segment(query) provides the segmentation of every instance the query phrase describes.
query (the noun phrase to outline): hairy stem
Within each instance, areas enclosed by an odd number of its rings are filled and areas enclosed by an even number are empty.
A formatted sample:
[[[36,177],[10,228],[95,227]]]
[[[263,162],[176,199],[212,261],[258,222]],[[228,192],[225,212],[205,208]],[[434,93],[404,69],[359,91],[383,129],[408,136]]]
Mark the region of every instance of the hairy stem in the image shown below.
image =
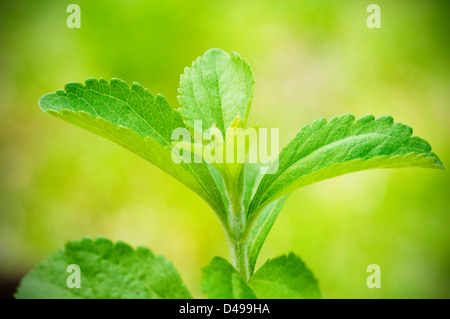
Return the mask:
[[[242,169],[235,178],[225,178],[225,187],[230,205],[229,209],[228,224],[229,233],[227,235],[231,251],[233,265],[243,278],[248,281],[250,277],[250,270],[249,255],[247,249],[245,232],[246,234],[246,218],[245,209],[243,203],[243,182],[244,170]]]
[[[235,243],[231,242],[231,253],[233,257],[233,265],[236,269],[247,282],[250,279],[251,273],[249,258],[248,250],[247,246],[245,242],[241,242]]]

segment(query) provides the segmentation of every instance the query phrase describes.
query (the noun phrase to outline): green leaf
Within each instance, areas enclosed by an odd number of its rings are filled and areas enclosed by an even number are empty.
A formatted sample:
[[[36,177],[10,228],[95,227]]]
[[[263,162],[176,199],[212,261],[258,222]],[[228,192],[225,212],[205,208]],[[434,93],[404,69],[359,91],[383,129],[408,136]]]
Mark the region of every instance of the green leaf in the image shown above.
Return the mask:
[[[181,106],[179,109],[189,127],[194,128],[194,121],[198,120],[202,120],[202,130],[204,131],[212,127],[214,123],[225,137],[226,131],[238,114],[245,124],[247,119],[251,102],[254,83],[253,74],[249,65],[238,53],[234,52],[230,54],[220,49],[210,49],[201,57],[194,62],[190,68],[186,67],[184,73],[181,77],[178,100]]]
[[[246,244],[249,257],[250,275],[253,274],[258,255],[268,234],[274,223],[278,215],[285,203],[289,195],[287,195],[272,202],[264,208],[258,216],[248,228],[246,238]],[[245,164],[244,183],[244,190],[243,201],[246,212],[247,211],[249,203],[255,192],[263,175],[260,174],[261,164]]]
[[[260,172],[260,168],[263,166],[260,164],[245,163],[244,170],[244,180],[243,201],[244,209],[247,210],[251,201],[251,200],[255,193],[263,175]]]
[[[134,249],[130,246],[122,242],[113,243],[108,239],[100,237],[94,240],[86,238],[85,239],[68,242],[64,248],[52,254],[48,260],[42,263],[23,278],[14,297],[22,299],[32,299],[36,298],[49,299],[57,298],[107,299],[112,298],[123,299],[173,299],[192,298],[173,265],[162,256],[156,256],[148,249],[141,247]],[[81,277],[80,288],[68,288],[67,281],[71,273],[67,271],[67,267],[73,264],[79,265]]]
[[[159,95],[155,99],[150,92],[137,83],[133,83],[131,87],[121,80],[115,78],[109,83],[102,79],[89,78],[84,85],[74,82],[68,83],[65,87],[65,91],[59,90],[55,93],[50,93],[42,97],[39,102],[41,108],[48,113],[106,138],[128,149],[146,159],[176,178],[199,194],[218,214],[221,219],[225,217],[225,208],[221,199],[221,195],[205,163],[175,163],[171,154],[172,148],[171,133],[176,128],[185,128],[185,125],[179,113],[171,108],[163,96]]]
[[[248,284],[253,290],[258,298],[265,299],[293,299],[297,298],[302,299],[321,298],[321,294],[316,280],[311,272],[300,258],[291,252],[288,256],[284,255],[273,259],[269,259],[251,278]]]
[[[252,290],[229,262],[220,257],[214,257],[209,265],[203,269],[202,290],[205,293],[209,299],[255,299],[256,297]]]
[[[261,212],[253,222],[249,230],[247,238],[247,249],[249,257],[250,273],[252,274],[254,270],[256,264],[257,258],[265,240],[273,225],[279,213],[283,207],[289,195],[284,196],[275,200],[263,208]]]
[[[264,176],[251,202],[248,219],[254,218],[257,213],[270,202],[301,187],[326,179],[344,174],[367,169],[378,168],[419,167],[443,169],[443,165],[435,154],[431,152],[431,147],[428,142],[416,136],[411,136],[413,131],[411,127],[400,123],[394,123],[392,116],[382,116],[376,119],[373,115],[364,116],[356,121],[353,115],[348,114],[333,118],[328,122],[322,118],[318,119],[310,126],[304,126],[295,137],[281,152],[277,160],[268,170],[274,174],[268,174]]]

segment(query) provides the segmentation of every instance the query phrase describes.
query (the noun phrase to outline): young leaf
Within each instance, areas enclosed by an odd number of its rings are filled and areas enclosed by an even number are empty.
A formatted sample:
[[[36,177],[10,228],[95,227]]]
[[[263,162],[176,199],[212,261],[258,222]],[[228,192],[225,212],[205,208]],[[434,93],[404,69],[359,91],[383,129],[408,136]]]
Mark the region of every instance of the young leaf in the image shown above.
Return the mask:
[[[22,299],[51,299],[55,298],[68,299],[122,299],[177,299],[192,298],[173,265],[162,256],[156,256],[148,249],[139,246],[136,250],[122,242],[113,243],[107,239],[100,237],[94,240],[85,239],[68,242],[64,248],[52,254],[48,260],[42,263],[23,278],[14,297]],[[80,287],[68,287],[70,273],[67,267],[74,264],[79,266],[80,282]]]
[[[273,259],[269,259],[251,278],[248,284],[253,290],[258,298],[265,299],[306,299],[321,298],[321,294],[316,280],[311,272],[299,257],[291,252],[288,256],[284,255]]]
[[[256,297],[252,290],[245,282],[232,265],[224,259],[220,257],[214,257],[209,265],[203,269],[202,290],[207,296],[210,299],[255,299]]]
[[[379,168],[418,167],[443,169],[442,164],[437,156],[431,152],[431,147],[428,142],[416,136],[412,136],[412,127],[399,123],[394,123],[391,116],[382,116],[376,119],[371,115],[364,116],[356,121],[353,115],[347,114],[340,117],[332,118],[329,123],[323,118],[317,120],[310,126],[304,126],[295,137],[280,153],[277,164],[272,166],[279,168],[276,172],[264,176],[250,205],[248,218],[252,219],[264,207],[272,201],[301,187],[329,178],[366,169]]]
[[[253,74],[247,62],[238,53],[234,52],[230,54],[220,49],[210,49],[201,57],[194,62],[190,68],[186,67],[184,73],[181,77],[178,100],[181,106],[179,110],[189,127],[194,128],[194,121],[198,120],[202,120],[202,130],[204,131],[212,127],[214,123],[225,137],[226,131],[238,114],[245,124],[248,116],[254,84]]]
[[[173,161],[171,155],[172,148],[171,135],[174,128],[185,128],[184,123],[179,113],[171,108],[163,96],[159,95],[155,100],[150,92],[137,83],[133,83],[131,87],[121,80],[115,78],[109,83],[102,79],[98,80],[91,78],[84,84],[73,82],[67,84],[64,91],[60,90],[43,96],[39,102],[41,108],[48,113],[106,138],[136,153],[162,169],[179,180],[199,194],[218,214],[220,218],[224,218],[225,208],[221,199],[221,195],[205,163],[188,163],[182,162],[178,164]]]

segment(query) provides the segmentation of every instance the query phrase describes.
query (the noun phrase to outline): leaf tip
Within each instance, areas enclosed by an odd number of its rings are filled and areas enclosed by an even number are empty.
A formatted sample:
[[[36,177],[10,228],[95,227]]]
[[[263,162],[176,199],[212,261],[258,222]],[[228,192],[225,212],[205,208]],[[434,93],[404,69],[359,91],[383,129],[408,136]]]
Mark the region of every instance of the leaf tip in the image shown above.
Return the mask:
[[[39,106],[42,111],[46,112],[48,111],[48,107],[47,102],[50,97],[50,96],[54,96],[57,93],[49,93],[40,97],[38,103]]]
[[[205,53],[204,56],[215,55],[220,55],[224,54],[228,55],[229,54],[225,51],[219,48],[212,48],[208,49]]]
[[[445,168],[443,164],[439,158],[435,153],[431,153],[432,156],[436,158],[436,162],[434,163],[434,167],[441,170],[445,170]]]

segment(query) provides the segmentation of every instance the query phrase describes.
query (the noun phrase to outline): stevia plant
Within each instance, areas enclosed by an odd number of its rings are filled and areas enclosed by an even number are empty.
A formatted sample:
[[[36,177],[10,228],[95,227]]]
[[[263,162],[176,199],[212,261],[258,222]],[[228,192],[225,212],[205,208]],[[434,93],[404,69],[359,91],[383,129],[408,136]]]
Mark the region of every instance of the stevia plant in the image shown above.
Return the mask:
[[[223,227],[230,246],[232,262],[216,256],[203,271],[202,290],[208,298],[320,298],[321,294],[316,279],[300,258],[292,253],[269,260],[255,272],[255,264],[261,247],[289,194],[299,188],[329,178],[366,169],[383,168],[418,167],[443,169],[443,165],[425,140],[412,135],[412,127],[394,122],[391,116],[376,117],[369,115],[356,119],[353,115],[347,114],[327,120],[320,118],[311,125],[305,125],[270,164],[265,175],[255,163],[213,163],[206,161],[177,161],[172,156],[186,156],[177,150],[171,134],[178,128],[206,131],[212,129],[224,138],[218,140],[226,148],[228,128],[245,128],[250,108],[254,83],[252,71],[245,59],[235,52],[229,54],[219,49],[210,49],[185,70],[181,78],[178,99],[181,107],[173,110],[161,94],[155,97],[138,83],[128,84],[118,79],[108,81],[90,78],[84,84],[73,82],[66,84],[65,89],[44,95],[38,103],[43,111],[109,139],[139,155],[176,178],[204,199],[215,213]],[[100,237],[93,240],[87,238],[68,242],[64,249],[58,251],[24,277],[15,296],[22,298],[192,298],[171,262],[143,247],[134,249],[122,242],[113,243],[107,239]],[[77,264],[81,272],[81,288],[68,288],[66,266]],[[203,153],[198,151],[198,141],[191,139],[189,157],[201,157]],[[201,121],[201,128],[196,127],[196,121]]]

